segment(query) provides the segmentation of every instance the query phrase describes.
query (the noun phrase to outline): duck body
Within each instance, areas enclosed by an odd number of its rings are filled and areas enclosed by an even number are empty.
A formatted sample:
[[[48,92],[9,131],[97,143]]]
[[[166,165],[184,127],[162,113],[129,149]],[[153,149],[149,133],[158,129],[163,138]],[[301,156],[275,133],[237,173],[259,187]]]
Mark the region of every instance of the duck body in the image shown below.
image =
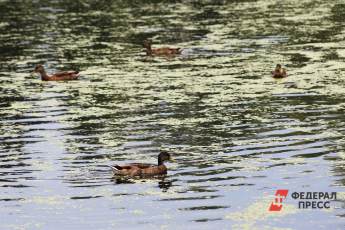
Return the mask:
[[[35,72],[40,74],[41,76],[41,80],[44,81],[63,81],[72,80],[76,80],[78,79],[80,75],[78,71],[68,71],[60,72],[50,75],[47,74],[43,66],[41,65],[37,65],[34,71]]]
[[[148,52],[147,50],[146,53],[149,56],[155,55],[160,56],[169,55],[167,56],[172,55],[174,55],[181,54],[181,50],[180,48],[176,48],[162,47],[163,48],[158,48],[152,49]]]
[[[111,166],[111,167],[113,171],[114,175],[123,176],[128,176],[133,177],[140,176],[138,177],[145,176],[149,176],[162,175],[167,174],[167,168],[164,164],[164,161],[169,160],[171,160],[170,155],[169,153],[165,152],[161,152],[158,156],[158,165],[139,163],[133,163],[126,165],[122,165],[124,166],[117,165]]]
[[[127,176],[135,177],[136,176],[149,176],[162,175],[167,174],[167,169],[165,165],[155,166],[143,167],[137,163],[136,163],[124,166],[122,166],[116,165],[112,166],[114,174],[116,175]]]
[[[143,45],[146,50],[146,55],[149,56],[171,56],[181,54],[182,50],[181,48],[172,48],[168,47],[156,48],[152,48],[151,45],[151,41],[147,40],[145,40]]]
[[[287,77],[287,73],[285,68],[282,68],[280,64],[277,64],[276,68],[270,73],[272,73],[272,77],[275,78],[282,78]]]

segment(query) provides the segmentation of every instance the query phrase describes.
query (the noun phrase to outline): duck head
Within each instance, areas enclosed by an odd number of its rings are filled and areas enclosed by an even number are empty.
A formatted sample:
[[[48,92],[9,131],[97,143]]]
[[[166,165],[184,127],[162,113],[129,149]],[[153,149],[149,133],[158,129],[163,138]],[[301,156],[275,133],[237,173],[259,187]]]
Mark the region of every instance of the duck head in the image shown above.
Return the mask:
[[[145,41],[144,39],[143,46],[143,47],[150,50],[151,48],[152,41],[147,39]]]
[[[281,64],[277,64],[275,69],[276,71],[280,71],[282,68]]]
[[[165,151],[161,151],[161,152],[158,156],[158,165],[162,165],[164,162],[165,161],[172,161],[172,159],[169,153]]]
[[[44,73],[45,71],[43,65],[39,64],[37,65],[36,66],[34,70],[35,73]]]
[[[152,56],[152,51],[151,47],[152,41],[150,40],[146,40],[148,39],[144,40],[143,45],[143,46],[146,50],[146,54],[150,56],[151,54]]]

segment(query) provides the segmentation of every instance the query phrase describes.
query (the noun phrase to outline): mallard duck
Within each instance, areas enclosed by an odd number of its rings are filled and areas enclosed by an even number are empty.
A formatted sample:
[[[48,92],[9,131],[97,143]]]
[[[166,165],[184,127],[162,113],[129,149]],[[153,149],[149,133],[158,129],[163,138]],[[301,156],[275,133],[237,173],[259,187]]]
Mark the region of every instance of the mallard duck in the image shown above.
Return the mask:
[[[272,77],[277,78],[282,78],[287,77],[287,73],[285,68],[281,68],[283,67],[279,64],[277,64],[275,69],[276,70],[272,71]]]
[[[162,151],[158,156],[158,165],[141,163],[133,163],[126,165],[121,166],[117,165],[111,166],[112,170],[115,175],[126,176],[132,176],[130,177],[139,176],[148,176],[163,175],[167,173],[167,168],[164,164],[164,161],[172,161],[172,160],[169,153],[165,151]]]
[[[34,72],[39,73],[41,76],[41,80],[46,81],[58,81],[73,80],[77,80],[79,76],[80,76],[78,71],[70,71],[60,72],[50,75],[47,74],[43,66],[43,65],[40,64],[36,66]]]
[[[151,56],[155,56],[153,55],[160,56],[165,56],[181,54],[182,51],[181,48],[171,48],[167,47],[157,48],[153,48],[151,47],[152,41],[150,40],[145,40],[143,43],[143,45],[146,50],[146,55]]]

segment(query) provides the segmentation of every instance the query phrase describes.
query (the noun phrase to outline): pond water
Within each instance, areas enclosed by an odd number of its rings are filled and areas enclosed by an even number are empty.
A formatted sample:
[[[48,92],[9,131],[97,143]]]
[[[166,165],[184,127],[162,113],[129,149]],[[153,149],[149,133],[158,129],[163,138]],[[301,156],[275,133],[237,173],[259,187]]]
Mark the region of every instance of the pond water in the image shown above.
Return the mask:
[[[269,229],[306,229],[311,226],[317,229],[344,229],[345,203],[345,115],[345,64],[345,5],[343,1],[299,0],[280,1],[266,0],[222,0],[180,1],[176,0],[122,1],[61,0],[23,1],[0,0],[0,229]],[[136,161],[154,163],[160,150],[168,150],[176,161],[168,164],[169,171],[165,178],[139,179],[114,178],[108,165],[123,164]],[[300,209],[290,194],[296,191],[337,192],[337,200],[331,202],[331,209]],[[38,76],[30,74],[38,63],[44,64],[48,72],[73,69],[81,72],[81,80],[66,82],[42,82]],[[165,45],[184,48],[182,55],[175,57],[146,57],[141,43],[147,38],[152,39],[156,47]],[[289,189],[289,194],[280,213],[267,211],[277,189]],[[278,62],[287,68],[289,76],[283,79],[272,79],[270,73]]]

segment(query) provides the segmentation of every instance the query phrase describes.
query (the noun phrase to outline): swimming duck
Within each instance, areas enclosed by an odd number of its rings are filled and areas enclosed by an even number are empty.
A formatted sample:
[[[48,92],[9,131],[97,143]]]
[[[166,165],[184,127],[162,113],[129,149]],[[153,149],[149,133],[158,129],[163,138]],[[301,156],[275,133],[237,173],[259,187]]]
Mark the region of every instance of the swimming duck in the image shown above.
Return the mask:
[[[47,74],[43,66],[43,65],[40,64],[36,66],[34,72],[39,73],[41,76],[41,80],[46,81],[58,81],[73,80],[77,80],[79,76],[80,76],[78,71],[68,71],[60,72],[50,75]]]
[[[172,160],[169,153],[165,151],[162,151],[158,156],[158,165],[141,163],[133,163],[126,165],[121,166],[117,165],[111,166],[112,170],[115,175],[126,176],[132,176],[130,177],[139,176],[148,176],[163,175],[167,173],[167,168],[164,164],[164,161],[172,161]]]
[[[277,64],[275,69],[276,70],[272,71],[272,77],[277,78],[282,78],[287,77],[287,73],[285,68],[281,68],[283,67],[279,64]]]
[[[171,48],[167,47],[157,48],[153,48],[151,47],[152,41],[150,40],[145,40],[143,43],[143,45],[146,50],[146,55],[151,56],[155,56],[153,55],[160,56],[165,56],[181,54],[182,51],[181,48]]]

